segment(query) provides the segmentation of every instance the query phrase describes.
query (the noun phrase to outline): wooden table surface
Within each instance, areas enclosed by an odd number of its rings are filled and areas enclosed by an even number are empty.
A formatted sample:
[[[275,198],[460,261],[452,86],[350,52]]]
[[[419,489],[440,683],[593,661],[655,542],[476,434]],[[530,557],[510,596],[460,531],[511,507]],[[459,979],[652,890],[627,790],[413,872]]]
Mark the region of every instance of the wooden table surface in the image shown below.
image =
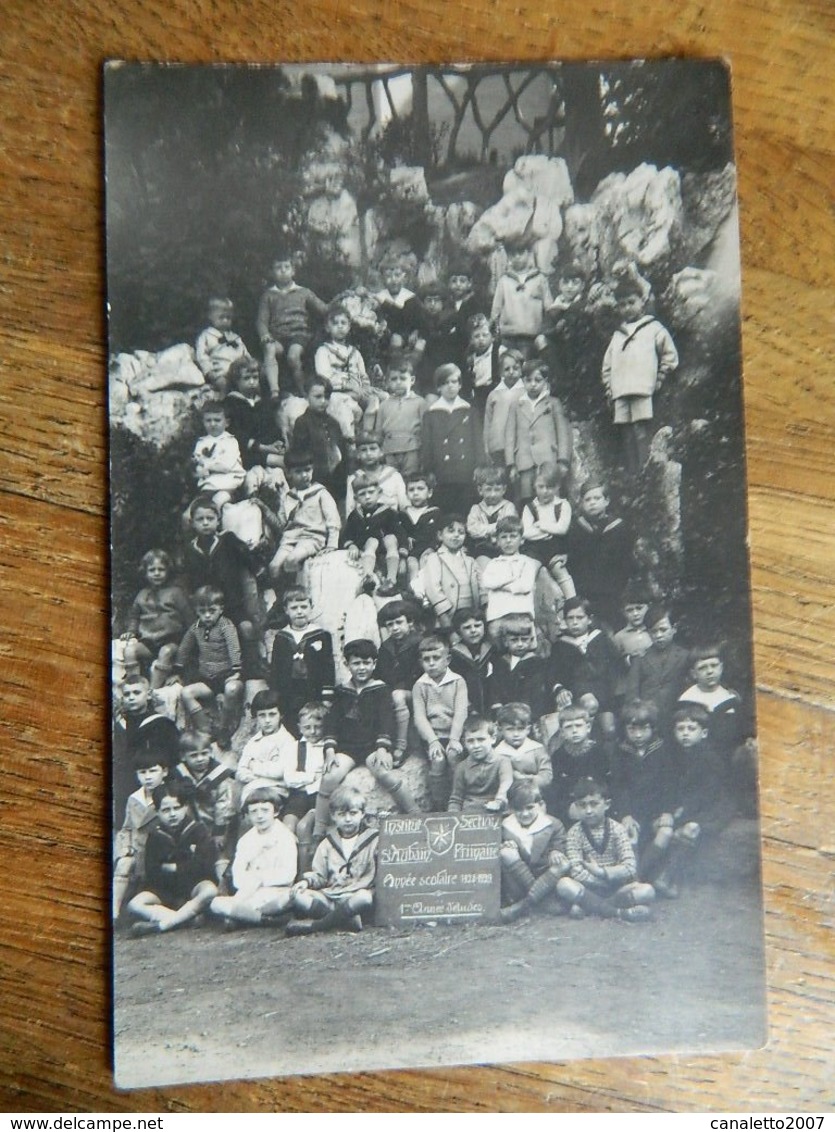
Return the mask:
[[[832,573],[835,403],[831,369],[835,209],[834,6],[830,0],[591,0],[587,3],[447,0],[123,0],[118,6],[83,0],[5,0],[0,15],[0,281],[3,436],[0,479],[2,652],[4,663],[0,843],[7,879],[0,918],[0,1109],[59,1111],[416,1111],[830,1110],[834,1098],[832,917],[835,582]],[[742,222],[744,348],[762,787],[770,1039],[764,1050],[740,1055],[652,1058],[326,1077],[117,1093],[110,1082],[105,810],[102,782],[107,747],[106,478],[100,64],[107,57],[179,61],[349,59],[570,58],[685,54],[731,58]]]

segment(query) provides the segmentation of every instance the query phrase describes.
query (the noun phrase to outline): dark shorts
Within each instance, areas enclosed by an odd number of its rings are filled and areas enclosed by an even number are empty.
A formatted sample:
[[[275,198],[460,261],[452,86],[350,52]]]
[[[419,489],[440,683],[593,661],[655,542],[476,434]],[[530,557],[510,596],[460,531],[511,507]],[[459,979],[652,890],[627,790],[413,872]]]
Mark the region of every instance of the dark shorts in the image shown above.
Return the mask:
[[[537,560],[547,568],[556,556],[566,556],[565,539],[558,536],[554,536],[549,538],[524,542],[522,548],[522,553]]]
[[[317,795],[315,794],[309,794],[302,790],[298,789],[292,789],[281,810],[281,818],[288,816],[294,816],[299,819],[303,818],[305,815],[315,808]]]
[[[202,673],[197,675],[195,682],[200,682],[206,685],[214,695],[222,695],[225,691],[225,682],[234,675],[231,670],[226,673],[209,677]]]

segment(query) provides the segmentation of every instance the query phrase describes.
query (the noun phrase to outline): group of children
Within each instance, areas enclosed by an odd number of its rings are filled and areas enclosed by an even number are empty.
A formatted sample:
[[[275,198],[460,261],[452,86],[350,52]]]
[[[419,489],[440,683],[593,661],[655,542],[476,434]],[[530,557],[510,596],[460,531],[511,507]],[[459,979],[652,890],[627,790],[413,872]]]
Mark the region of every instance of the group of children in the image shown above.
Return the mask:
[[[689,650],[676,643],[675,615],[635,581],[635,530],[615,511],[605,482],[572,483],[572,430],[548,352],[558,351],[560,319],[582,298],[583,284],[573,267],[560,274],[555,300],[527,245],[508,246],[508,267],[489,304],[475,297],[471,268],[457,265],[447,283],[411,292],[400,262],[384,266],[374,364],[367,364],[346,305],[327,305],[296,281],[291,257],[277,259],[258,311],[259,363],[233,329],[230,300],[213,299],[195,354],[211,388],[187,480],[193,490],[182,547],[149,549],[140,562],[142,585],[123,625],[124,665],[114,737],[115,845],[113,918],[140,933],[166,931],[212,916],[226,925],[281,923],[290,934],[359,928],[372,909],[379,812],[348,776],[365,766],[387,800],[382,809],[404,812],[482,810],[501,815],[502,919],[513,921],[538,909],[635,921],[647,918],[655,896],[676,897],[681,871],[699,844],[724,825],[745,793],[747,723],[739,696],[722,685],[723,657],[716,643]],[[624,437],[623,469],[636,474],[647,456],[653,395],[678,362],[672,338],[647,309],[647,295],[627,274],[616,289],[622,319],[601,362],[602,383]],[[381,643],[361,637],[341,645],[348,680],[337,681],[337,641],[317,622],[307,582],[309,560],[341,548],[377,606]],[[231,745],[248,711],[255,727],[237,755]],[[189,722],[178,728],[170,688]],[[242,504],[248,508],[247,538],[239,525]]]

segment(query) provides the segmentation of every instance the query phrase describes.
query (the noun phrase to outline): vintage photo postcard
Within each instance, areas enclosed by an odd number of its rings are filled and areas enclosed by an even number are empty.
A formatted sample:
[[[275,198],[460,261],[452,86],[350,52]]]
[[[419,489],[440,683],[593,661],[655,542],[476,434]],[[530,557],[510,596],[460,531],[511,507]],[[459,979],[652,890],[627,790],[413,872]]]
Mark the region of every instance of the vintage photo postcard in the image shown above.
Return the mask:
[[[729,70],[722,60],[437,65],[182,66],[112,63],[105,68],[107,266],[111,448],[113,740],[112,761],[115,1074],[122,1088],[258,1076],[759,1047],[766,1034],[740,336],[740,276]]]

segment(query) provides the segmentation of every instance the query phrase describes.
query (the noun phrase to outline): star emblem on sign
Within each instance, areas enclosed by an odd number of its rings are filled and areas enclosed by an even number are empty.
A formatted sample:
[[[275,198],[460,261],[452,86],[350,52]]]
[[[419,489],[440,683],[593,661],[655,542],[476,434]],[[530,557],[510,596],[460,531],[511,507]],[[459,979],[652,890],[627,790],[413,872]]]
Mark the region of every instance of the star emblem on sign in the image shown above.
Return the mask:
[[[459,824],[458,818],[445,815],[443,816],[429,817],[425,819],[425,826],[428,846],[431,852],[437,855],[443,855],[450,851],[455,841],[455,832]]]

